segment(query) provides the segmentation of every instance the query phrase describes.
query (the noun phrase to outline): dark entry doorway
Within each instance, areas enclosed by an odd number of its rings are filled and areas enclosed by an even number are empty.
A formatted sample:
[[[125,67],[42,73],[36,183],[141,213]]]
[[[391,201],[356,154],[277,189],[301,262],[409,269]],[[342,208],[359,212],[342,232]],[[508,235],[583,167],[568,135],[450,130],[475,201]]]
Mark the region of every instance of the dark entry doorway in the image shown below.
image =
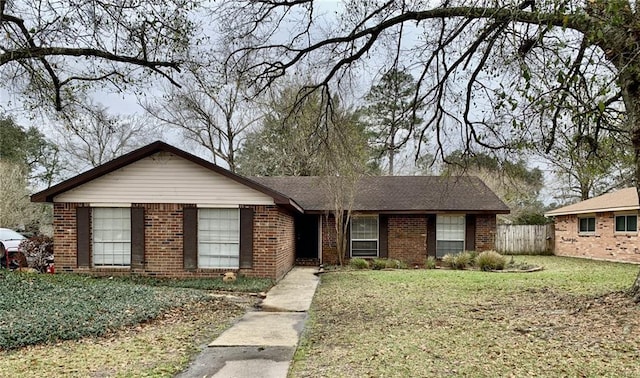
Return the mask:
[[[296,217],[295,222],[296,246],[296,259],[301,260],[307,260],[318,259],[319,215],[304,215]]]

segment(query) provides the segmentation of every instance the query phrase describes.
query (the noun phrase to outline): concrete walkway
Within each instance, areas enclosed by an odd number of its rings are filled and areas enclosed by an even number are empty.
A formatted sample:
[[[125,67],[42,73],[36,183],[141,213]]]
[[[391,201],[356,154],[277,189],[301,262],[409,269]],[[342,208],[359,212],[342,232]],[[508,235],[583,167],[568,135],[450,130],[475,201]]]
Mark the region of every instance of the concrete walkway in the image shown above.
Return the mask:
[[[317,268],[295,267],[269,291],[261,306],[263,311],[249,311],[234,325],[225,331],[204,350],[200,354],[185,371],[176,376],[180,378],[207,378],[211,377],[230,378],[253,378],[257,377],[274,378],[286,378],[292,358],[296,350],[319,279],[315,274]]]

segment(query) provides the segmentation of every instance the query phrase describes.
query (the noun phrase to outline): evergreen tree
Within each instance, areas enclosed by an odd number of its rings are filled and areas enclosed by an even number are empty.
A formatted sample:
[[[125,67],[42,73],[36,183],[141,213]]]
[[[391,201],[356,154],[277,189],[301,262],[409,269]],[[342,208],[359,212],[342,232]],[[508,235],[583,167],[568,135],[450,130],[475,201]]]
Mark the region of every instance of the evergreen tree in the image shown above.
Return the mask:
[[[417,114],[423,107],[415,103],[416,83],[412,75],[405,70],[400,70],[393,68],[383,75],[378,84],[372,86],[365,99],[368,104],[364,110],[367,130],[370,135],[370,144],[377,153],[379,159],[387,158],[387,171],[389,175],[394,175],[395,171],[396,155],[405,147],[414,128],[423,121]]]

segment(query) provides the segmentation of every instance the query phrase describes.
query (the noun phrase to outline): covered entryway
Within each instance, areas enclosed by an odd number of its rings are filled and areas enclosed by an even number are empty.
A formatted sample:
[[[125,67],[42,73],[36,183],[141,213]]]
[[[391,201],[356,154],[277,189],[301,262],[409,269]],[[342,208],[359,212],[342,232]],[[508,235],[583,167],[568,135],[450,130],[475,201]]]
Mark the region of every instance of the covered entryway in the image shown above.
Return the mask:
[[[319,224],[320,215],[310,214],[306,214],[295,217],[295,224],[296,246],[296,265],[309,265],[314,266],[319,264],[319,256],[318,252],[319,248],[319,235],[320,231]]]

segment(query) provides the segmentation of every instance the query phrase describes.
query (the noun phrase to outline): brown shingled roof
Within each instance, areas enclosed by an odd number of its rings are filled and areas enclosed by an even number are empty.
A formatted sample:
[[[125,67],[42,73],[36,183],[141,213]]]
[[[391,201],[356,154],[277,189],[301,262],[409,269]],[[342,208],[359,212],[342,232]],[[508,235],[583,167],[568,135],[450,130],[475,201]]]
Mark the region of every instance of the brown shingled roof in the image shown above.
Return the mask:
[[[365,176],[360,180],[353,211],[364,211],[417,213],[434,212],[497,213],[509,213],[509,208],[479,179],[475,177],[405,176]],[[295,200],[307,212],[313,212],[331,210],[320,177],[250,177],[251,180],[273,189]]]
[[[509,209],[480,179],[473,177],[403,176],[387,176],[379,177],[367,176],[360,180],[354,207],[355,211],[418,213],[456,212],[467,213],[508,213]],[[332,210],[328,204],[321,178],[317,177],[243,177],[161,141],[157,141],[35,194],[30,198],[34,202],[52,202],[55,196],[83,184],[161,151],[169,152],[272,197],[275,203],[300,212],[317,212]]]
[[[544,214],[549,217],[561,215],[578,214],[583,214],[610,211],[619,211],[636,210],[640,209],[637,191],[635,187],[623,189],[596,197],[591,198],[577,203],[556,209]]]

